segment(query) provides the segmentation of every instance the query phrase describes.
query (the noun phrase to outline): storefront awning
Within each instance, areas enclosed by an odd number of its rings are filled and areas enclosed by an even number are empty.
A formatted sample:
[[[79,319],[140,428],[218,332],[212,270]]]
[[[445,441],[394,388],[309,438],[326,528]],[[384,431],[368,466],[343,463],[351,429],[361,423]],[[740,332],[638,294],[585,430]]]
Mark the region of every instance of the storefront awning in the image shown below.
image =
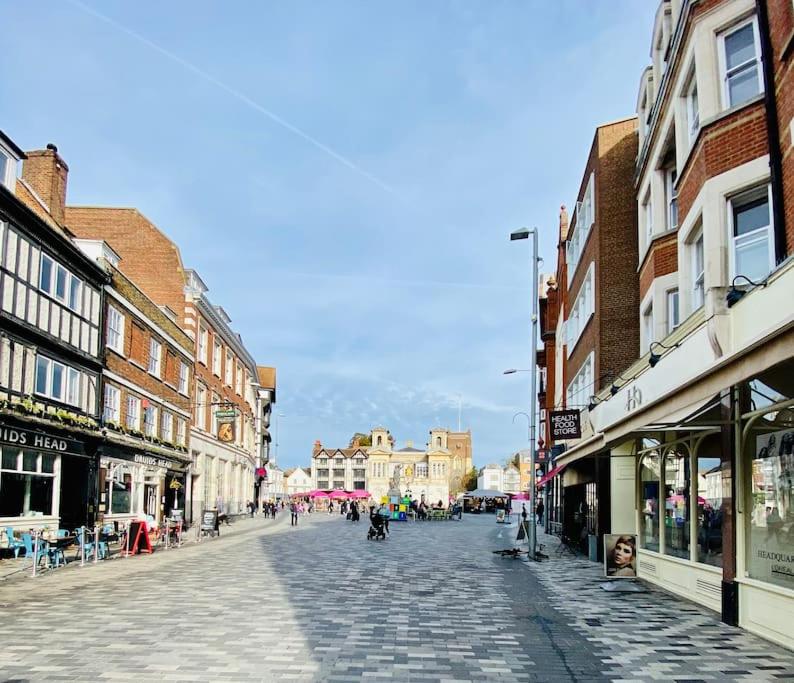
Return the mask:
[[[539,480],[536,483],[536,487],[540,487],[544,485],[549,481],[559,474],[565,469],[566,465],[562,464],[557,466],[553,468]]]

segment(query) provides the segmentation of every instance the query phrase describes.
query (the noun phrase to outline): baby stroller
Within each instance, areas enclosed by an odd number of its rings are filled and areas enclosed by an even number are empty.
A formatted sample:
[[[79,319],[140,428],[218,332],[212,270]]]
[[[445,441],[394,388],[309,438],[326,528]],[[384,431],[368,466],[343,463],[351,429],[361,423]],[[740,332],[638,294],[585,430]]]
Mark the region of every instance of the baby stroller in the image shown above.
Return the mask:
[[[370,515],[370,527],[368,531],[367,538],[369,540],[385,540],[386,538],[385,522],[383,517],[376,512]]]

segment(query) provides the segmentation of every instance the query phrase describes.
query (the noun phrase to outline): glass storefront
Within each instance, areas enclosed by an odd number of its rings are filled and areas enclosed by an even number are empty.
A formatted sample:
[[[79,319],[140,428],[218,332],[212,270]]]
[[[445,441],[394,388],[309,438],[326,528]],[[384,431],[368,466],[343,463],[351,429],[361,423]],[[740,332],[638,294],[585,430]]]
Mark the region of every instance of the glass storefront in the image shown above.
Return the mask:
[[[689,454],[686,448],[678,444],[675,448],[666,452],[664,458],[665,514],[664,520],[665,526],[665,537],[664,550],[665,554],[684,559],[690,559],[690,477]]]
[[[750,383],[750,408],[756,408],[744,416],[743,452],[745,465],[745,504],[747,511],[747,569],[749,577],[794,590],[794,402],[790,399],[794,391],[794,360],[774,368]]]
[[[642,457],[640,469],[640,547],[654,551],[659,551],[659,484],[660,466],[658,453],[652,452]]]
[[[57,513],[53,508],[56,464],[57,455],[10,446],[3,446],[0,467],[0,517],[50,516]]]
[[[722,567],[722,548],[723,502],[730,494],[724,496],[724,488],[729,481],[723,475],[720,451],[719,435],[711,435],[702,442],[697,451],[696,465],[697,479],[697,534],[696,561],[718,567]]]

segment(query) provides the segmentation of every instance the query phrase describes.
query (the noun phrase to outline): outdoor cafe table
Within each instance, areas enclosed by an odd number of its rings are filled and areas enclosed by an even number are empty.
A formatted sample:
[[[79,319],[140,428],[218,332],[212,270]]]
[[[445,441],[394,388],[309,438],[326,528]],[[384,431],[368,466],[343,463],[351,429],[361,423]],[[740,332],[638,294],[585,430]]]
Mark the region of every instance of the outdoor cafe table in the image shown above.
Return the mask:
[[[45,544],[45,548],[49,551],[57,549],[62,550],[74,544],[77,539],[77,535],[67,535],[67,536],[48,539],[42,537],[41,542]],[[55,567],[59,566],[56,555]],[[49,564],[51,556],[48,551],[48,562]],[[65,565],[67,562],[65,555],[63,556]]]

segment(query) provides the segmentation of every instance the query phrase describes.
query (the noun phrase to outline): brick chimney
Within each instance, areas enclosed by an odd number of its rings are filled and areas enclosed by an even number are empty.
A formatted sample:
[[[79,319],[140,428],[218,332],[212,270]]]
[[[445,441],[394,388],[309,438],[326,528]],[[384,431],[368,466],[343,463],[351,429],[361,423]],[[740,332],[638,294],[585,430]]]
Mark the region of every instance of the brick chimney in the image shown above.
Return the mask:
[[[321,449],[322,451],[322,445],[320,440],[316,440],[314,443],[313,450],[313,455],[316,455]]]
[[[23,162],[22,177],[42,200],[47,204],[51,216],[60,225],[64,224],[68,166],[60,156],[55,145],[50,143],[45,150],[35,150],[27,153],[27,159]]]

